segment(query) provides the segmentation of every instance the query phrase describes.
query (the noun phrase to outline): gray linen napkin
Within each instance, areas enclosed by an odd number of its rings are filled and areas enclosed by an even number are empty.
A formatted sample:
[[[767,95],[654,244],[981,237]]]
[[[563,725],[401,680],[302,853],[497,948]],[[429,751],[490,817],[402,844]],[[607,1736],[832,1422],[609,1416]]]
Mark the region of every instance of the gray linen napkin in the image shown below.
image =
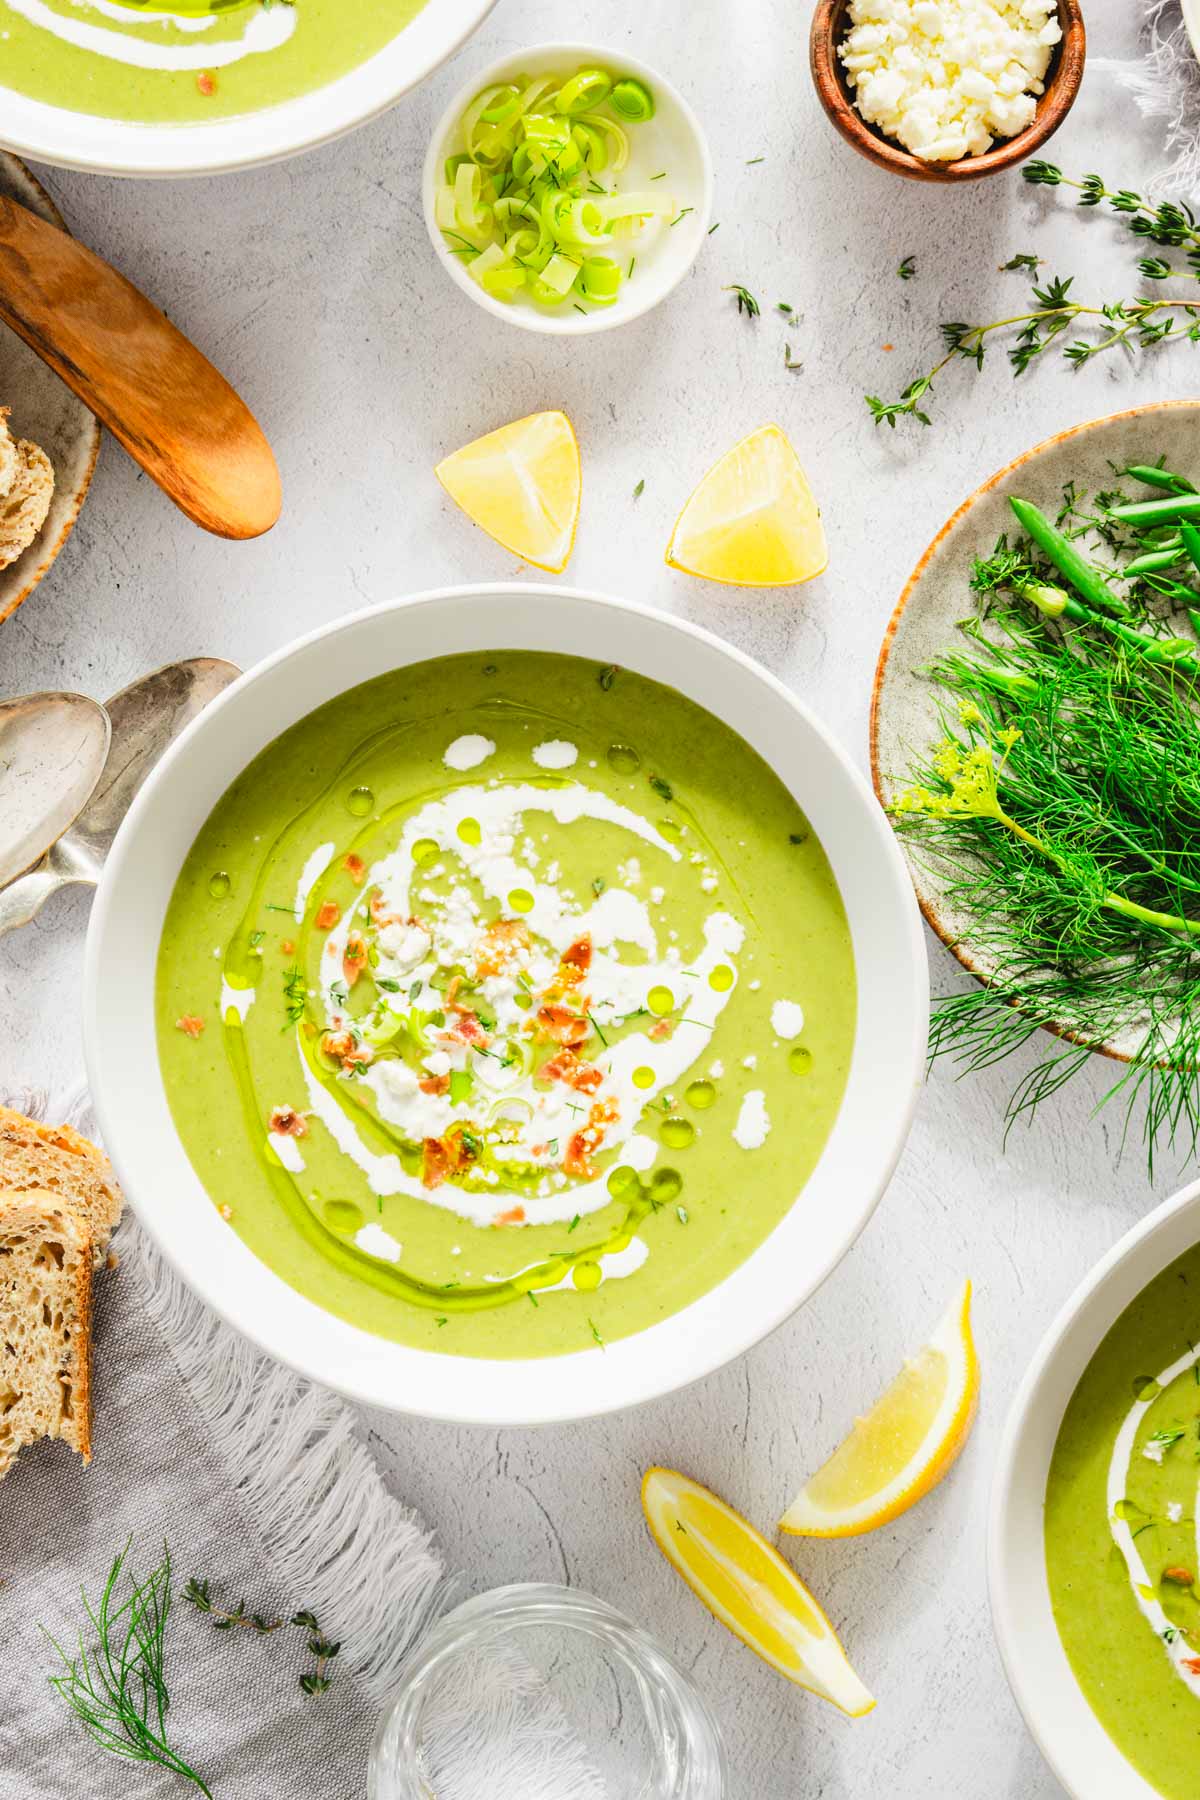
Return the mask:
[[[362,1800],[370,1739],[380,1708],[352,1636],[362,1622],[354,1595],[336,1596],[338,1564],[354,1585],[347,1558],[359,1503],[387,1511],[395,1534],[385,1570],[394,1626],[389,1649],[401,1653],[426,1618],[444,1576],[424,1534],[392,1499],[365,1495],[366,1463],[354,1469],[352,1449],[329,1467],[330,1428],[344,1408],[296,1378],[264,1367],[263,1379],[280,1379],[307,1422],[296,1468],[297,1534],[313,1552],[315,1578],[306,1589],[280,1536],[279,1508],[266,1520],[247,1493],[238,1457],[247,1444],[245,1423],[222,1444],[179,1367],[148,1277],[156,1258],[132,1220],[117,1235],[119,1266],[98,1280],[95,1455],[89,1470],[62,1444],[45,1442],[23,1452],[0,1488],[0,1629],[8,1665],[0,1711],[0,1797],[14,1800],[172,1800],[199,1791],[173,1774],[111,1757],[91,1743],[46,1679],[57,1660],[38,1627],[43,1624],[68,1647],[83,1617],[80,1585],[96,1599],[114,1554],[132,1536],[131,1560],[143,1575],[157,1562],[168,1539],[179,1590],[190,1575],[210,1578],[215,1594],[277,1616],[311,1606],[328,1634],[345,1642],[328,1692],[306,1699],[297,1682],[310,1663],[301,1631],[289,1628],[263,1639],[246,1630],[221,1631],[179,1597],[167,1627],[171,1740],[221,1800]],[[245,1348],[216,1325],[235,1357]]]

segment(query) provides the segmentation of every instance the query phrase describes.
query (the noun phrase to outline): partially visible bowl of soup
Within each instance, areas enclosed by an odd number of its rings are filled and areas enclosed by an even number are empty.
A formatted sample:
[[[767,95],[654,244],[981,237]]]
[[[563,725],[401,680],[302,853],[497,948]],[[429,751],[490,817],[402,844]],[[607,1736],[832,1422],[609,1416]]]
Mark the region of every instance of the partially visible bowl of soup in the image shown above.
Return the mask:
[[[1118,1243],[1081,1285],[1045,1337],[1013,1403],[994,1484],[988,1573],[994,1622],[1011,1685],[1031,1731],[1065,1789],[1080,1800],[1191,1800],[1200,1790],[1195,1761],[1200,1738],[1200,1584],[1197,1494],[1200,1477],[1200,1183],[1195,1183],[1160,1207]]]
[[[449,591],[373,610],[317,633],[243,678],[183,737],[146,786],[115,844],[92,919],[85,1004],[90,1080],[107,1143],[138,1213],[182,1275],[214,1306],[277,1356],[366,1401],[451,1418],[534,1422],[607,1410],[666,1392],[727,1360],[785,1317],[826,1275],[868,1217],[902,1144],[921,1075],[927,1007],[924,954],[910,889],[875,801],[821,727],[774,678],[714,638],[662,615],[570,590],[512,588]]]
[[[119,174],[180,174],[221,171],[269,161],[334,138],[386,108],[447,58],[479,24],[495,0],[40,0],[0,0],[0,143],[19,153],[52,163]]]

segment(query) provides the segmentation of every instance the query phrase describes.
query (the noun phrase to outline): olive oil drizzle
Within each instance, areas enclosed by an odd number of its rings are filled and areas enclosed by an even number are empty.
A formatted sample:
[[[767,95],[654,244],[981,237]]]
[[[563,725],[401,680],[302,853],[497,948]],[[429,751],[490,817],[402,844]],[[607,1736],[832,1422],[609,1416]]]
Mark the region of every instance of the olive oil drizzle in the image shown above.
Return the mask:
[[[673,1176],[671,1199],[679,1193],[675,1171],[660,1171],[647,1183],[630,1166],[617,1164],[609,1175],[610,1193],[626,1200],[624,1218],[603,1239],[553,1254],[508,1279],[469,1285],[429,1283],[371,1255],[328,1226],[295,1177],[269,1146],[262,1103],[257,1095],[240,1012],[230,1004],[222,1022],[224,1042],[252,1145],[280,1204],[306,1240],[339,1269],[381,1291],[442,1314],[476,1312],[518,1302],[570,1279],[584,1292],[597,1284],[592,1272],[602,1257],[627,1249],[639,1225],[666,1202],[653,1191],[664,1172]],[[320,791],[288,820],[262,855],[248,905],[226,949],[223,970],[227,987],[236,992],[255,988],[262,975],[262,959],[254,953],[273,869],[291,841],[338,787],[351,780],[355,772],[413,728],[415,721],[382,729],[354,749]],[[471,779],[459,783],[440,782],[391,805],[336,849],[307,897],[303,918],[297,927],[295,960],[307,989],[316,916],[346,858],[428,801]],[[306,991],[303,1015],[294,1023],[298,1051],[310,1071],[348,1119],[377,1148],[411,1162],[421,1148],[391,1130],[354,1088],[320,1064],[312,1045],[320,1023],[312,1017]],[[528,784],[548,789],[572,785],[574,777],[542,772]],[[672,811],[684,813],[695,830],[689,810],[673,800]],[[729,875],[728,867],[709,845],[709,856]]]

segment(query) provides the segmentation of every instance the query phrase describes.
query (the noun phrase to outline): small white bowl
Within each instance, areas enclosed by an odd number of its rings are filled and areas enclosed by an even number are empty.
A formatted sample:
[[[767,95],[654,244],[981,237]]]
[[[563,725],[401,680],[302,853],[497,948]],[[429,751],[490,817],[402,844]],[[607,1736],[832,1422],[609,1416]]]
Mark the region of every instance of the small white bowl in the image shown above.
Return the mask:
[[[1200,1180],[1162,1204],[1114,1246],[1075,1291],[1045,1335],[1012,1403],[1001,1445],[992,1491],[988,1544],[988,1578],[993,1624],[1008,1680],[1032,1736],[1063,1787],[1076,1800],[1161,1800],[1159,1793],[1123,1756],[1092,1710],[1074,1676],[1053,1617],[1044,1551],[1044,1505],[1047,1477],[1062,1418],[1076,1386],[1110,1328],[1157,1275],[1200,1240]]]
[[[868,1221],[905,1141],[923,1075],[928,1015],[928,973],[917,905],[896,840],[861,775],[819,720],[773,676],[722,639],[662,612],[569,588],[504,584],[443,590],[385,603],[327,625],[278,652],[225,690],[177,739],[139,791],[110,852],[91,917],[83,985],[84,1037],[90,1084],[103,1138],[134,1209],[184,1282],[271,1355],[366,1404],[463,1423],[540,1424],[603,1413],[659,1397],[723,1365],[784,1320],[825,1278]],[[486,1359],[430,1352],[387,1341],[334,1316],[286,1285],[223,1223],[175,1131],[158,1062],[154,1002],[158,943],[174,881],[201,825],[222,793],[268,743],[318,706],[370,677],[435,655],[515,649],[558,652],[606,663],[619,644],[622,666],[670,685],[740,733],[794,794],[829,858],[846,909],[856,965],[859,1013],[845,1095],[830,1135],[798,1201],[763,1242],[726,1279],[685,1308],[605,1348],[528,1360]]]
[[[439,120],[429,144],[422,177],[424,216],[437,258],[456,285],[489,313],[521,328],[549,335],[574,335],[610,329],[644,315],[668,296],[690,270],[709,231],[713,197],[713,172],[707,143],[695,113],[673,84],[655,70],[628,55],[593,44],[548,43],[507,55],[478,72],[456,95]],[[475,96],[484,88],[524,73],[534,77],[553,71],[566,77],[589,65],[643,81],[655,98],[656,110],[649,122],[629,126],[630,158],[619,178],[620,190],[631,192],[665,169],[665,186],[681,209],[692,209],[676,225],[650,225],[640,248],[637,240],[624,240],[637,265],[633,279],[623,280],[615,304],[580,313],[568,299],[558,308],[542,307],[531,301],[502,302],[485,292],[448,248],[436,220],[435,203],[445,161],[452,152],[459,121]]]

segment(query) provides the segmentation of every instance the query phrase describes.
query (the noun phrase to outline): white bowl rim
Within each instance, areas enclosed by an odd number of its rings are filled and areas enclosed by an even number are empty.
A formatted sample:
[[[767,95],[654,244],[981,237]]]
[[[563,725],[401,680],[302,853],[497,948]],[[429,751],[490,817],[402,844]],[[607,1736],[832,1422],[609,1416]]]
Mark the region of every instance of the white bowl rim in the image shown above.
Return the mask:
[[[268,655],[217,696],[168,749],[139,792],[114,841],[92,908],[84,959],[82,1012],[85,1063],[101,1137],[139,1219],[180,1278],[232,1327],[297,1372],[362,1403],[455,1423],[524,1426],[592,1417],[642,1404],[689,1385],[744,1353],[792,1315],[826,1279],[867,1224],[886,1188],[907,1138],[924,1076],[929,1012],[928,969],[923,929],[903,858],[865,777],[804,702],[758,662],[712,632],[654,607],[590,590],[533,583],[466,583],[397,597],[327,622]],[[380,619],[460,601],[518,599],[559,611],[565,606],[632,618],[694,641],[765,687],[821,745],[862,805],[863,826],[879,856],[878,876],[891,885],[887,904],[908,961],[898,977],[890,1105],[875,1097],[880,1118],[887,1114],[867,1191],[856,1196],[826,1261],[792,1282],[771,1307],[748,1306],[737,1330],[729,1331],[716,1298],[740,1290],[767,1247],[795,1214],[795,1204],[763,1242],[716,1287],[655,1325],[609,1344],[601,1358],[592,1350],[533,1359],[491,1360],[416,1350],[361,1331],[299,1295],[222,1225],[228,1257],[270,1294],[277,1313],[305,1314],[284,1348],[257,1312],[247,1318],[225,1304],[225,1282],[202,1281],[152,1208],[140,1208],[132,1149],[120,1141],[117,1096],[123,1084],[117,1061],[106,1059],[99,995],[103,953],[126,863],[136,845],[142,819],[195,740],[273,671],[314,646]],[[398,1397],[375,1367],[388,1363],[423,1370],[454,1398]],[[523,1385],[538,1390],[536,1407],[479,1399],[484,1376],[514,1391]],[[216,1221],[217,1213],[170,1124],[183,1178]],[[311,1347],[317,1337],[344,1339],[353,1379]],[[667,1344],[686,1367],[664,1376],[647,1349],[653,1335],[656,1350]],[[686,1327],[721,1324],[697,1352]],[[147,1078],[162,1087],[156,1050],[147,1060]],[[486,647],[503,648],[504,627],[499,625]],[[368,1350],[372,1360],[366,1373],[357,1364]],[[820,1172],[828,1144],[806,1188]],[[192,839],[208,808],[189,829]],[[865,1034],[858,1030],[853,1061]]]
[[[1129,1762],[1108,1735],[1076,1683],[1051,1615],[1042,1537],[1038,1544],[1037,1627],[1031,1624],[1034,1611],[1027,1589],[1016,1595],[1012,1513],[1027,1495],[1018,1466],[1024,1441],[1069,1332],[1088,1323],[1086,1353],[1057,1414],[1049,1441],[1052,1448],[1075,1386],[1105,1336],[1141,1291],[1189,1246],[1173,1246],[1115,1307],[1103,1300],[1141,1253],[1183,1216],[1196,1213],[1194,1242],[1200,1242],[1200,1177],[1165,1200],[1118,1239],[1077,1285],[1044,1333],[1011,1401],[1000,1443],[990,1492],[986,1560],[992,1624],[1006,1677],[1031,1736],[1060,1783],[1075,1800],[1096,1800],[1096,1758],[1103,1763],[1107,1789],[1108,1800],[1161,1800],[1161,1794]],[[1057,1653],[1053,1658],[1060,1681],[1064,1675],[1074,1702],[1065,1714],[1062,1694],[1033,1677],[1025,1661],[1030,1636],[1045,1634],[1047,1617]],[[1039,1519],[1044,1505],[1044,1474],[1039,1491]],[[1082,1758],[1090,1759],[1091,1767],[1081,1770]]]
[[[612,329],[644,316],[672,294],[694,266],[709,230],[714,196],[713,164],[706,136],[693,107],[668,77],[629,53],[596,43],[546,40],[497,57],[461,86],[443,111],[431,133],[422,170],[422,205],[426,226],[438,263],[462,291],[491,315],[511,325],[543,335],[578,336]],[[702,191],[693,210],[693,249],[670,279],[629,302],[620,297],[613,306],[582,314],[571,309],[560,312],[507,304],[490,295],[467,275],[460,261],[448,252],[435,215],[437,181],[447,139],[475,94],[533,57],[560,57],[566,61],[587,60],[632,74],[669,100],[687,128],[702,169]]]
[[[230,173],[276,162],[332,142],[380,115],[451,57],[479,27],[497,0],[427,0],[423,8],[387,45],[358,67],[311,92],[256,111],[196,124],[146,124],[114,120],[31,99],[1,85],[0,147],[49,165],[115,176],[169,178]]]

